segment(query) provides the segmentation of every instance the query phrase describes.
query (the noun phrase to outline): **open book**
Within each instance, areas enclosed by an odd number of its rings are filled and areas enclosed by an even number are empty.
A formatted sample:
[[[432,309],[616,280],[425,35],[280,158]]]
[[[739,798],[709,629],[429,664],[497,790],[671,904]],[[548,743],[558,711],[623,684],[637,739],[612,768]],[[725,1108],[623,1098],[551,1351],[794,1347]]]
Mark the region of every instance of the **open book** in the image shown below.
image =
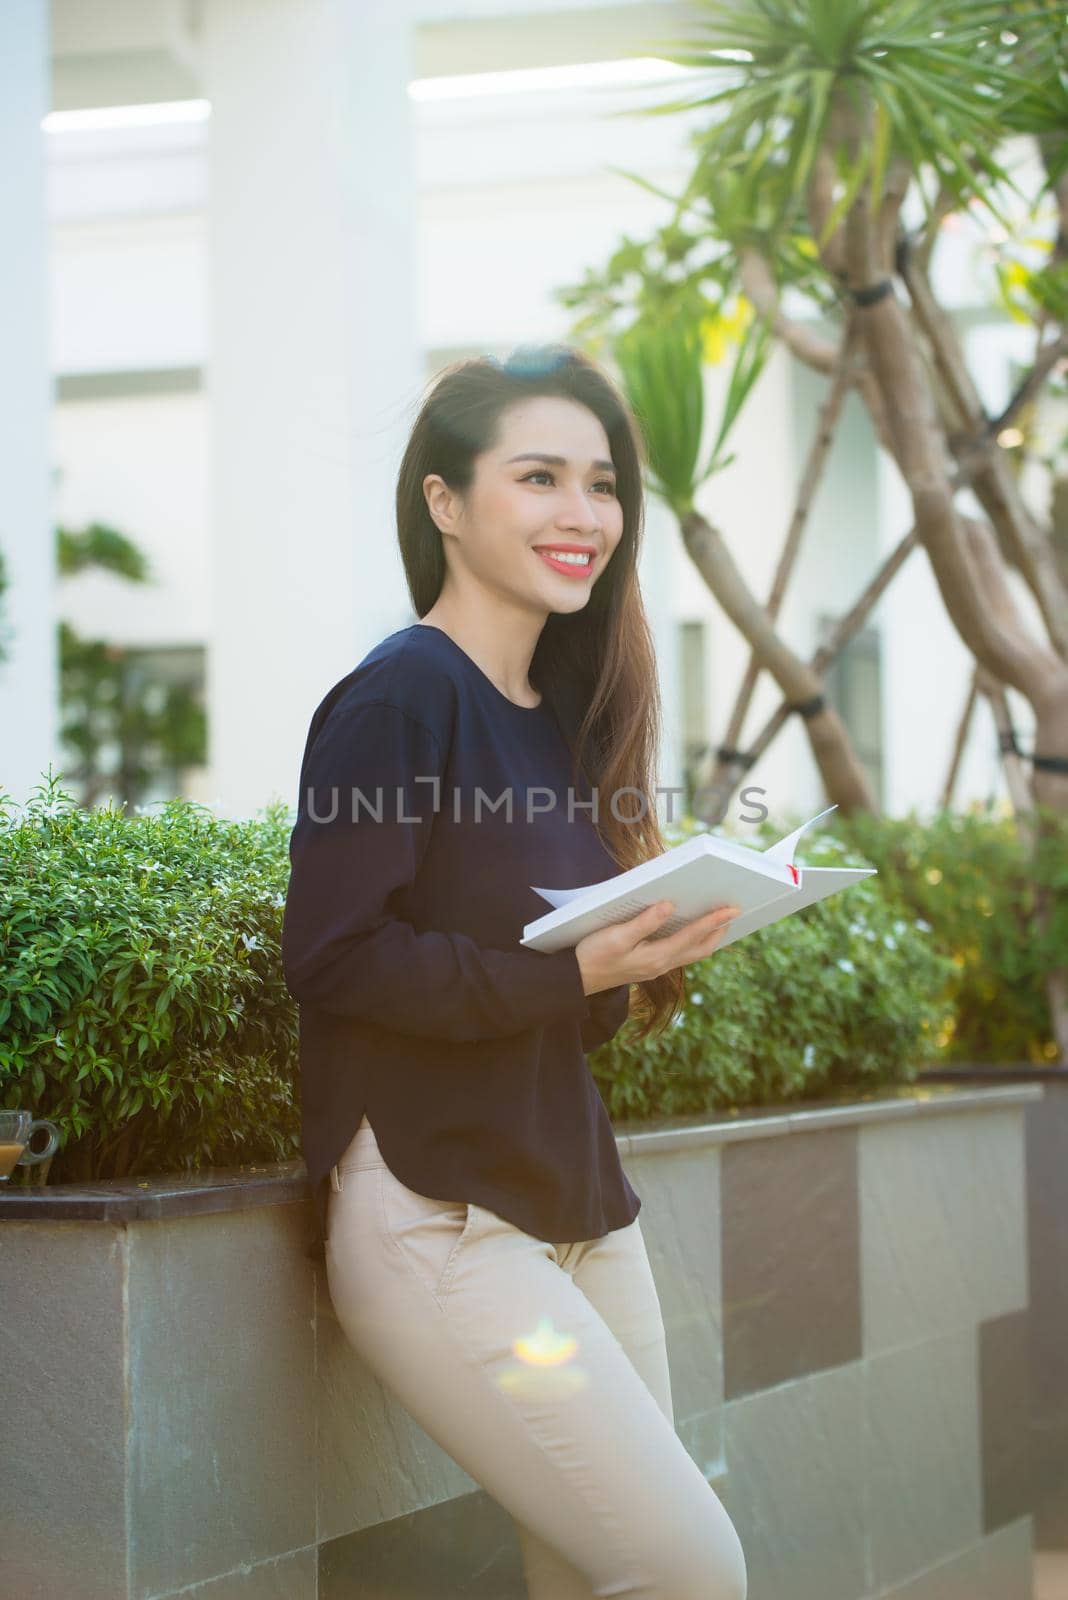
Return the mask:
[[[676,911],[651,937],[668,936],[722,904],[742,908],[716,946],[719,950],[752,932],[789,915],[877,872],[875,868],[821,868],[801,866],[793,861],[797,841],[804,830],[837,808],[832,805],[763,851],[723,838],[701,833],[649,860],[614,877],[578,888],[531,888],[555,908],[524,927],[521,945],[549,953],[574,946],[590,932],[629,919],[660,900],[672,900]]]

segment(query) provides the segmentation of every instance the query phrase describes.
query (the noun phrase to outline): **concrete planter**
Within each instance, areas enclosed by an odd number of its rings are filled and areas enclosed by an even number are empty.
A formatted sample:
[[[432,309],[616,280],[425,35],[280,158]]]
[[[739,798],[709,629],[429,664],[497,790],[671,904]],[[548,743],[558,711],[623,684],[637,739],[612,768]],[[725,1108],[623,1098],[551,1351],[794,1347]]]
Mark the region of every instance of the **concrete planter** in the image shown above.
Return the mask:
[[[958,1593],[1003,1600],[1030,1594],[1034,1499],[1031,1464],[1029,1228],[1048,1238],[1059,1219],[1031,1206],[1031,1138],[1050,1108],[1040,1083],[912,1087],[862,1101],[616,1128],[627,1173],[643,1199],[642,1221],[667,1325],[678,1434],[725,1502],[746,1548],[751,1600],[931,1600]],[[322,1269],[304,1256],[314,1224],[302,1163],[185,1178],[11,1190],[0,1197],[1,1354],[6,1414],[0,1588],[7,1600],[158,1600],[179,1594],[213,1600],[341,1600],[350,1597],[468,1595],[520,1600],[524,1590],[511,1520],[418,1426],[365,1370],[336,1327]],[[1064,1173],[1068,1123],[1059,1121],[1058,1161]],[[1064,1345],[1065,1325],[1042,1335]]]

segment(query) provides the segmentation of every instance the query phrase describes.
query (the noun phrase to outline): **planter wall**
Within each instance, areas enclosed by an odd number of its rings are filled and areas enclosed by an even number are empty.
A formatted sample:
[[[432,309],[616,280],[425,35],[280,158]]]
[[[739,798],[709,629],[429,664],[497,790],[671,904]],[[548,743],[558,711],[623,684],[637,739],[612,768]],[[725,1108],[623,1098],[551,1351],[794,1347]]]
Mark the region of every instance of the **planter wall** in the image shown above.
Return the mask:
[[[1029,1595],[1033,1533],[1029,1413],[1028,1129],[1045,1107],[1038,1083],[910,1089],[864,1101],[617,1129],[624,1164],[643,1201],[642,1222],[667,1325],[677,1430],[735,1520],[747,1556],[750,1600],[939,1600],[952,1593],[1007,1600]],[[305,1258],[313,1214],[301,1163],[182,1179],[12,1190],[0,1196],[1,1352],[6,1412],[0,1587],[7,1600],[295,1600],[468,1595],[517,1600],[525,1593],[511,1520],[389,1397],[341,1337],[320,1267]]]
[[[960,1066],[925,1072],[924,1081],[959,1085],[1041,1083],[1043,1099],[1029,1103],[1025,1111],[1027,1236],[1030,1309],[1027,1326],[1029,1393],[1030,1454],[1033,1474],[1034,1543],[1037,1550],[1068,1552],[1068,1220],[1068,1068],[1039,1068],[1024,1063],[1016,1067]],[[1059,1565],[1068,1598],[1068,1565],[1063,1556]]]

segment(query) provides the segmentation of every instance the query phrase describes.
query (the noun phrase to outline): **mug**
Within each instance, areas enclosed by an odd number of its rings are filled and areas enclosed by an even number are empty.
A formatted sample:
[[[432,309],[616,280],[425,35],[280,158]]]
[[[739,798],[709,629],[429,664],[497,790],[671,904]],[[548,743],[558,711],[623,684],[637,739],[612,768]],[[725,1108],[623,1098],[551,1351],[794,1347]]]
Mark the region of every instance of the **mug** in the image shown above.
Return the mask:
[[[21,1110],[0,1111],[0,1182],[9,1181],[17,1165],[31,1166],[44,1162],[54,1154],[60,1143],[60,1133],[53,1123],[44,1119],[33,1119],[31,1111]],[[33,1135],[39,1127],[48,1130],[48,1142],[42,1151],[34,1152],[28,1148]]]

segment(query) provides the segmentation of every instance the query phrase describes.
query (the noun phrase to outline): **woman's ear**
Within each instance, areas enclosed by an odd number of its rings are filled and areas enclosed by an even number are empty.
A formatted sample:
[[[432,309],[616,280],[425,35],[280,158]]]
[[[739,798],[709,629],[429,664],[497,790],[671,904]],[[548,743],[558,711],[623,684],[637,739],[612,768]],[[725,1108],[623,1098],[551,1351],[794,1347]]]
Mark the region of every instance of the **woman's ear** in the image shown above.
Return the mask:
[[[431,518],[442,533],[452,532],[457,518],[457,509],[454,496],[439,474],[428,474],[423,480],[422,489]]]

